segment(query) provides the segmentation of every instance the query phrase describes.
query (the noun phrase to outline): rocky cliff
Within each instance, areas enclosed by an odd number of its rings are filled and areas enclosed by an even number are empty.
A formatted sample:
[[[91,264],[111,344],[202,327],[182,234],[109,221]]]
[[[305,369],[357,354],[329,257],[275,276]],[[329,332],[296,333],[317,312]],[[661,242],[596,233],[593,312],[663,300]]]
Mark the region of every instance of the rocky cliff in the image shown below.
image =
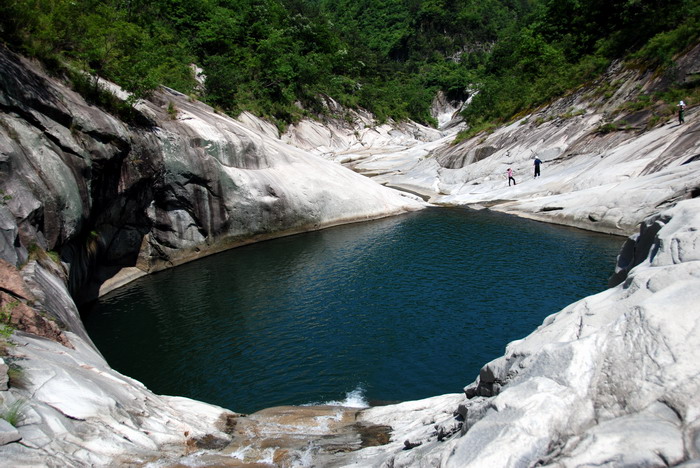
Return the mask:
[[[700,227],[698,189],[697,109],[689,108],[684,126],[669,120],[646,130],[649,117],[629,112],[623,103],[661,84],[657,76],[614,68],[602,82],[618,83],[608,96],[583,89],[505,127],[453,146],[455,123],[449,119],[458,106],[438,101],[435,116],[444,126],[436,131],[412,124],[375,126],[368,115],[350,113],[322,124],[305,120],[280,137],[274,128],[247,114],[234,120],[171,90],[163,90],[136,105],[127,122],[90,104],[37,65],[0,49],[0,233],[0,307],[16,328],[0,365],[0,411],[20,410],[17,428],[0,424],[0,457],[11,466],[235,466],[243,462],[269,466],[664,466],[696,463],[700,456],[700,410],[697,399],[700,370],[693,355],[698,346]],[[122,281],[255,240],[418,209],[425,205],[415,197],[386,188],[375,182],[417,193],[437,204],[463,204],[618,234],[633,234],[622,249],[611,289],[578,302],[551,316],[532,335],[509,345],[504,356],[484,366],[478,378],[461,393],[362,411],[334,408],[262,412],[250,417],[184,398],[155,395],[139,383],[110,369],[84,331],[74,299],[87,300]],[[692,80],[700,48],[680,60],[678,72]],[[541,178],[530,177],[534,155],[544,161]],[[515,168],[518,185],[509,188],[503,174],[508,167]],[[613,132],[601,131],[603,124],[618,122]],[[339,165],[339,161],[370,177],[363,177]]]
[[[645,220],[639,232],[628,240],[618,260],[619,285],[573,304],[546,319],[538,329],[524,339],[510,343],[503,356],[485,365],[474,383],[467,386],[463,393],[364,411],[363,419],[370,422],[394,427],[391,444],[354,453],[335,466],[449,467],[524,466],[578,467],[583,466],[698,466],[700,462],[700,367],[694,354],[700,345],[700,310],[696,298],[700,283],[700,199],[682,201],[670,209]]]
[[[128,280],[245,243],[346,223],[399,214],[426,206],[418,198],[386,188],[339,165],[281,142],[273,128],[247,114],[237,121],[170,89],[163,89],[126,112],[126,121],[89,103],[57,77],[51,77],[39,66],[0,47],[0,281],[0,300],[3,322],[17,329],[9,343],[3,339],[2,377],[11,376],[0,395],[0,412],[14,411],[22,416],[17,432],[13,429],[0,441],[22,441],[1,447],[3,462],[13,465],[102,466],[133,463],[186,453],[205,447],[227,445],[233,425],[233,412],[185,399],[155,396],[139,383],[112,371],[86,335],[76,304],[96,298],[98,293]]]
[[[697,107],[689,107],[684,125],[666,111],[677,103],[657,101],[655,94],[666,89],[670,82],[681,83],[689,88],[696,87],[700,79],[700,45],[677,58],[675,68],[665,73],[626,67],[621,63],[614,64],[599,80],[510,123],[457,144],[451,131],[438,138],[415,140],[408,145],[394,139],[393,144],[377,143],[366,137],[356,145],[351,135],[338,128],[332,136],[316,144],[324,145],[319,154],[338,159],[338,155],[354,169],[385,185],[417,193],[438,205],[465,205],[479,209],[484,207],[543,221],[625,236],[633,233],[644,218],[674,204],[679,200],[696,196],[700,193],[700,124]],[[541,176],[534,179],[533,162],[536,157],[542,161]],[[508,168],[513,168],[517,185],[509,186],[505,175]],[[443,113],[452,109],[443,104]]]
[[[70,290],[80,298],[93,299],[101,283],[121,268],[130,267],[149,273],[251,241],[419,209],[423,204],[279,141],[265,124],[248,116],[245,121],[237,121],[170,89],[161,90],[148,100],[137,102],[127,123],[92,105],[56,79],[50,79],[39,67],[2,49],[0,53],[0,144],[3,202],[0,208],[3,230],[3,258],[17,265],[26,261],[28,248],[57,251],[70,267]]]

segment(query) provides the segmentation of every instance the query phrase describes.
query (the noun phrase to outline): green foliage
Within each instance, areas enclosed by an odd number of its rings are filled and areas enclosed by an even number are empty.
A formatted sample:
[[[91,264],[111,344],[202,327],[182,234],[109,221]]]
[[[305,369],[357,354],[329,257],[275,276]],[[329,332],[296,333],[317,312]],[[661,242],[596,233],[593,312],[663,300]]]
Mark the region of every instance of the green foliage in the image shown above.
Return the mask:
[[[8,369],[7,373],[9,382],[9,386],[15,388],[26,388],[27,384],[25,371],[15,363],[10,362],[8,365]]]
[[[66,61],[76,63],[81,70],[93,76],[93,87],[97,87],[99,76],[115,81],[138,98],[146,95],[159,84],[164,84],[186,92],[190,91],[195,83],[188,63],[194,58],[187,50],[187,44],[177,39],[172,28],[152,18],[133,15],[129,9],[139,2],[80,0],[15,0],[11,2],[2,2],[0,26],[5,42],[30,55],[35,56],[53,65]]]
[[[274,121],[282,128],[302,117],[325,112],[321,96],[329,96],[348,107],[363,106],[375,113],[379,120],[411,118],[427,124],[435,124],[428,110],[436,91],[443,90],[450,99],[463,100],[478,91],[464,115],[474,129],[505,121],[596,78],[612,60],[633,52],[632,60],[639,64],[672,68],[674,56],[700,37],[700,7],[697,0],[193,0],[14,0],[0,2],[0,38],[8,45],[41,60],[64,75],[67,69],[73,85],[91,101],[132,122],[140,118],[129,105],[162,84],[202,99],[232,116],[246,109]],[[134,95],[130,102],[122,102],[100,88],[101,79],[112,80]],[[193,62],[204,68],[206,90],[198,89],[190,66]]]
[[[637,111],[651,108],[653,103],[653,99],[652,95],[648,94],[640,94],[635,98],[625,102],[620,108],[615,111],[619,112],[633,112]]]
[[[607,66],[612,58],[618,58],[634,50],[639,50],[631,56],[637,63],[644,62],[653,66],[670,66],[674,55],[697,41],[700,21],[697,1],[675,0],[664,2],[642,2],[630,0],[593,0],[585,2],[578,0],[544,0],[537,4],[523,26],[509,33],[500,40],[482,62],[482,69],[476,82],[479,92],[463,114],[471,125],[479,127],[483,121],[504,122],[516,114],[536,107],[596,78]],[[619,84],[605,82],[598,90],[598,95],[607,99],[618,89]],[[629,104],[629,110],[645,107],[649,103],[642,101]],[[604,133],[614,129],[610,126],[602,126],[599,132]]]
[[[689,106],[694,106],[700,103],[700,87],[696,85],[692,87],[673,86],[662,92],[655,93],[652,97],[649,108],[653,110],[652,115],[647,123],[647,127],[651,128],[665,121],[678,113],[677,103],[682,100]]]
[[[24,417],[22,413],[24,408],[27,405],[26,400],[20,399],[16,400],[8,406],[5,406],[3,401],[3,408],[0,412],[0,419],[3,419],[15,427],[17,427],[23,418]]]
[[[177,118],[178,112],[173,102],[171,100],[168,104],[167,111],[168,114],[171,119],[174,120]]]
[[[484,133],[488,134],[494,131],[497,125],[494,122],[481,120],[470,126],[468,129],[460,131],[454,141],[454,143],[458,143],[469,139],[479,134]]]
[[[0,308],[0,339],[6,342],[15,330],[16,328],[11,322],[12,313],[13,309],[17,307],[20,304],[19,301],[13,301],[3,304]]]
[[[47,255],[54,263],[59,264],[61,263],[60,255],[58,252],[52,251],[47,251]]]
[[[583,115],[587,112],[583,109],[577,109],[572,107],[566,112],[560,116],[563,119],[568,119]]]
[[[74,90],[81,94],[86,100],[86,101],[99,107],[129,123],[135,123],[138,119],[138,113],[132,106],[133,100],[125,101],[119,98],[110,91],[101,86],[98,78],[81,71],[67,70],[66,74]]]
[[[596,129],[596,133],[603,135],[614,132],[621,131],[629,130],[631,129],[627,122],[623,120],[618,121],[601,125]]]
[[[685,49],[700,37],[700,7],[696,7],[693,13],[695,20],[686,22],[674,29],[660,33],[651,38],[644,46],[630,57],[631,61],[645,67],[668,67],[672,65],[674,56]]]
[[[61,263],[60,254],[54,251],[46,251],[36,244],[30,244],[27,249],[28,251],[28,259],[31,261],[43,262],[44,261],[50,261],[59,264]]]
[[[6,193],[2,190],[0,190],[0,203],[4,205],[10,200],[13,198],[12,195],[10,195]]]

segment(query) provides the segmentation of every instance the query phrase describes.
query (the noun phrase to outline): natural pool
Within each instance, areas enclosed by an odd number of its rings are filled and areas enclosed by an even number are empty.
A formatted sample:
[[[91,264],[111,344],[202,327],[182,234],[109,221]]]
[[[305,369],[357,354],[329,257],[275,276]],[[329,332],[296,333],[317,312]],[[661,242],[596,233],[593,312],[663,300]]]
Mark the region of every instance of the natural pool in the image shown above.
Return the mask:
[[[496,213],[461,209],[438,208],[370,222],[343,226],[245,246],[137,280],[103,298],[83,319],[90,335],[113,368],[140,381],[156,393],[185,396],[220,405],[239,412],[251,412],[270,406],[360,399],[371,404],[416,399],[458,391],[474,380],[483,364],[503,354],[507,343],[531,333],[546,316],[583,297],[604,290],[623,239],[520,219]]]

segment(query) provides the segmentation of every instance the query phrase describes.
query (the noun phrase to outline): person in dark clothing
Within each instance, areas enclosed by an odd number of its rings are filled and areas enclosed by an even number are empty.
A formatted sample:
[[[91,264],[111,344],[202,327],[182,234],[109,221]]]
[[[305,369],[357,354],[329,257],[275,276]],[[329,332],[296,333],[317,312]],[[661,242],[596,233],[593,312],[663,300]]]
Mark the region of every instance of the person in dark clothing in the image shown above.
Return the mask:
[[[681,100],[678,105],[679,111],[679,124],[685,123],[684,122],[684,111],[686,106],[683,100]]]
[[[536,178],[541,175],[540,172],[540,166],[542,163],[542,161],[538,158],[536,157],[534,160],[534,177]]]

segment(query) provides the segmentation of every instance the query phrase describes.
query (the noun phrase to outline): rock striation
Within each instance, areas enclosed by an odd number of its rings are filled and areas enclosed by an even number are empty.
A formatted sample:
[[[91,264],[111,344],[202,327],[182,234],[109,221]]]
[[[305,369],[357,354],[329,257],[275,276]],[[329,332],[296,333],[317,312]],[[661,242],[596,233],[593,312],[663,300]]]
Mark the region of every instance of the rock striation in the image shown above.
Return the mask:
[[[356,170],[385,185],[419,194],[434,204],[484,207],[537,220],[619,235],[631,235],[644,218],[674,204],[679,200],[696,196],[700,193],[700,141],[697,137],[700,126],[698,107],[688,108],[686,124],[679,124],[676,117],[664,113],[663,105],[650,108],[638,105],[672,81],[697,84],[697,64],[700,60],[700,44],[677,59],[675,69],[665,74],[626,68],[618,63],[597,81],[491,132],[486,132],[454,145],[454,128],[447,126],[442,138],[418,141],[402,147],[385,139],[342,149],[343,159]],[[541,177],[534,178],[533,163],[536,156],[543,162]],[[517,185],[509,187],[506,175],[507,168],[513,168]],[[660,118],[661,126],[652,124]]]
[[[700,200],[688,200],[645,220],[638,234],[630,237],[618,260],[619,285],[575,303],[548,318],[529,336],[509,344],[504,356],[484,365],[476,381],[465,388],[465,394],[448,395],[391,406],[372,408],[363,412],[362,421],[393,426],[392,440],[387,446],[356,451],[331,466],[453,467],[586,466],[694,466],[700,463],[700,377],[700,369],[694,352],[700,347],[700,311],[696,298],[700,285]]]
[[[126,121],[87,103],[80,95],[48,76],[36,65],[0,48],[0,160],[3,201],[0,211],[3,238],[2,257],[15,265],[27,260],[29,247],[58,251],[69,266],[70,288],[79,301],[94,299],[103,283],[122,268],[134,268],[143,273],[153,272],[248,242],[350,222],[366,220],[423,208],[422,201],[383,187],[340,166],[286,144],[271,136],[267,126],[248,115],[239,122],[175,91],[164,88],[125,113]]]
[[[697,108],[689,108],[685,126],[670,120],[649,130],[642,128],[649,119],[623,105],[656,88],[663,78],[614,67],[599,84],[614,83],[608,96],[585,88],[498,130],[455,145],[450,144],[459,125],[452,118],[459,105],[436,99],[437,131],[414,124],[376,125],[367,114],[347,112],[329,99],[326,106],[337,116],[323,123],[304,120],[283,134],[248,113],[235,120],[166,88],[119,118],[94,106],[33,63],[0,48],[0,308],[16,328],[0,362],[0,413],[17,410],[16,427],[0,424],[0,458],[10,466],[358,466],[369,467],[592,466],[697,466],[700,462],[700,369],[694,355],[699,346],[700,218]],[[620,253],[610,289],[584,299],[547,318],[532,334],[507,346],[504,356],[487,364],[464,392],[363,410],[333,407],[266,410],[249,416],[185,398],[155,395],[140,383],[111,369],[87,336],[75,301],[87,301],[125,281],[248,242],[419,209],[426,205],[410,191],[437,204],[485,207],[536,219],[631,236]],[[679,59],[678,73],[690,73],[700,57],[700,47]],[[530,179],[534,155],[543,160],[542,177]],[[503,174],[509,166],[516,171],[517,186],[508,188]]]
[[[140,383],[111,369],[85,332],[76,303],[88,301],[128,280],[248,242],[422,209],[426,205],[420,198],[384,187],[339,165],[283,143],[267,124],[246,114],[237,121],[175,91],[163,89],[127,110],[114,107],[110,113],[95,106],[37,65],[0,47],[0,303],[3,321],[16,329],[10,340],[0,342],[8,387],[0,391],[0,414],[17,413],[16,429],[1,428],[0,458],[9,466],[131,466],[226,446],[233,440],[236,412],[183,398],[155,395]]]

